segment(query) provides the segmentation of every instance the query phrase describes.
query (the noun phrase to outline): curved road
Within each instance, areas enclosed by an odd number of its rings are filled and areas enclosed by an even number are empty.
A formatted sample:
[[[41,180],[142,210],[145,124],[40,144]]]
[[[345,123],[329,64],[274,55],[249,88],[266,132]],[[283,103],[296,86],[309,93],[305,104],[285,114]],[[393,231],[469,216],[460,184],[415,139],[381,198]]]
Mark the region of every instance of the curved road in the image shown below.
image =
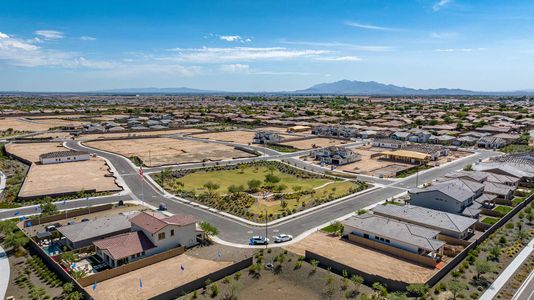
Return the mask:
[[[350,197],[344,200],[319,209],[268,227],[268,236],[276,235],[278,232],[291,234],[296,237],[314,228],[351,213],[404,192],[414,187],[416,180],[414,175],[405,179],[394,181],[390,180],[374,179],[365,180],[377,183],[380,188],[364,193]],[[144,192],[144,202],[156,207],[161,203],[165,203],[169,212],[176,214],[188,214],[193,215],[199,220],[207,221],[219,229],[219,239],[229,243],[247,245],[249,237],[253,235],[265,235],[265,227],[250,225],[226,216],[216,213],[167,197],[146,181],[143,188]],[[128,159],[122,156],[86,147],[75,141],[67,141],[66,145],[72,149],[94,153],[108,160],[114,167],[130,191],[129,195],[94,198],[87,200],[79,200],[56,203],[60,209],[68,209],[85,206],[116,202],[120,200],[141,200],[142,190],[140,177],[137,170]],[[460,169],[465,165],[474,163],[479,159],[484,159],[496,154],[493,152],[483,151],[464,159],[450,163],[442,167],[430,169],[419,174],[419,183],[428,182],[449,172]],[[20,216],[38,213],[36,205],[15,210],[0,211],[0,219],[13,217],[15,213]],[[271,157],[265,156],[260,159],[271,159],[294,160],[294,162],[302,162],[294,158],[295,154],[281,154],[272,150],[268,150]],[[159,168],[154,168],[150,171],[157,171]]]

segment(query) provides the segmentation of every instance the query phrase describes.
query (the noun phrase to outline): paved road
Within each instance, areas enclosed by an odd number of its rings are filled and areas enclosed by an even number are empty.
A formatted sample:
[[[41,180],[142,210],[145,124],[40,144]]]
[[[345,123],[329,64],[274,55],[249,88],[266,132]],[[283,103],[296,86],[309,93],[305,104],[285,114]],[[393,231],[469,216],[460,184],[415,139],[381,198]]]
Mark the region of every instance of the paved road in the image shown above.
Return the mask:
[[[512,300],[530,300],[534,299],[534,270],[533,270],[522,285],[515,295],[513,296]]]
[[[98,150],[86,148],[74,141],[68,141],[67,146],[74,149],[89,151],[105,158],[112,164],[124,181],[130,191],[130,195],[124,196],[111,196],[88,200],[92,205],[110,203],[128,199],[143,200],[148,204],[156,207],[161,203],[166,203],[169,212],[176,214],[188,214],[196,216],[200,220],[205,220],[218,228],[220,232],[218,237],[227,242],[241,244],[246,244],[251,235],[265,235],[265,227],[249,225],[235,219],[187,204],[163,195],[158,189],[146,182],[141,186],[142,182],[135,167],[125,157]],[[416,180],[414,176],[402,180],[382,182],[378,189],[354,196],[321,209],[286,221],[269,227],[268,237],[274,235],[278,232],[288,233],[297,236],[311,229],[358,210],[404,192],[408,189],[415,186]],[[466,165],[496,154],[493,152],[480,152],[474,156],[423,172],[419,176],[419,183],[428,182],[447,173],[461,168]],[[17,211],[19,215],[36,213],[36,206],[0,212],[0,219],[12,217]],[[86,206],[88,201],[67,201],[65,205],[61,202],[57,203],[59,209],[68,209]],[[281,154],[272,150],[268,150],[269,154],[273,154],[268,159],[280,158]],[[283,159],[293,157],[289,154],[283,154]]]

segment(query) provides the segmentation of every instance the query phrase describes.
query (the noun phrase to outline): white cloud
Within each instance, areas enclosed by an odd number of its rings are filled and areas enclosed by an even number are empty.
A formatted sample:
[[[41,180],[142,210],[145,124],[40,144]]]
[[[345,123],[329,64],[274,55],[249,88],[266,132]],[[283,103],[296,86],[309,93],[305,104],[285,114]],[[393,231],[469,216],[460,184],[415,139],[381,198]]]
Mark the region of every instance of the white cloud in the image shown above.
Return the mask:
[[[433,11],[438,11],[440,10],[452,2],[452,0],[440,0],[434,4],[432,8]]]
[[[316,47],[339,48],[344,48],[358,50],[362,51],[377,52],[387,52],[392,51],[397,48],[392,46],[370,45],[360,45],[347,43],[337,42],[325,42],[303,41],[296,41],[280,40],[279,42],[283,44],[296,45],[312,46]]]
[[[361,61],[362,59],[358,57],[354,56],[339,56],[337,57],[320,57],[316,58],[317,60],[326,61]]]
[[[250,66],[245,64],[228,64],[220,66],[220,70],[227,73],[248,73],[250,70]]]
[[[429,36],[435,39],[447,39],[452,38],[458,35],[456,32],[431,32]]]
[[[247,43],[252,42],[252,38],[246,37],[242,37],[238,35],[214,35],[216,36],[221,40],[223,40],[229,42],[236,42]],[[211,36],[213,36],[212,34]]]
[[[60,39],[64,37],[63,32],[52,30],[39,30],[35,31],[35,34],[45,39],[51,40],[56,39]]]
[[[364,24],[356,22],[351,21],[347,21],[346,23],[345,21],[345,25],[358,28],[365,29],[383,31],[400,31],[402,30],[398,28],[386,27],[379,26],[368,24]]]
[[[80,40],[85,41],[92,41],[96,40],[96,38],[91,36],[82,36],[81,35]]]
[[[245,61],[268,60],[279,60],[297,58],[313,57],[324,54],[330,53],[330,51],[324,50],[300,49],[289,49],[282,47],[268,47],[264,48],[242,47],[216,48],[202,47],[204,48],[180,48],[170,49],[170,50],[178,53],[174,56],[159,58],[163,60],[185,61],[190,62],[213,63],[228,61]]]
[[[6,34],[1,32],[0,32],[0,39],[6,39],[10,37]]]

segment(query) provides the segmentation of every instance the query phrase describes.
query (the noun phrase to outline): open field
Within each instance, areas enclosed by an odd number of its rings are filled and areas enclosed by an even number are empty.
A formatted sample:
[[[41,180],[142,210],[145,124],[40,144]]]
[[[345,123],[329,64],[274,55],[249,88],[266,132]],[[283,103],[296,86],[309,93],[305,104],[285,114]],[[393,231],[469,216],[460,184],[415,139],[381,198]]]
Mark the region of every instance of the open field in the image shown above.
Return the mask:
[[[61,151],[67,151],[68,149],[64,148],[61,143],[57,142],[53,143],[13,143],[5,145],[6,152],[14,155],[30,162],[39,162],[39,155],[50,152]]]
[[[270,219],[274,219],[322,204],[362,190],[368,187],[364,184],[355,182],[339,180],[310,173],[276,162],[263,162],[265,163],[243,164],[238,167],[222,167],[216,170],[210,169],[189,171],[185,173],[175,172],[176,178],[166,176],[163,184],[161,180],[161,173],[153,174],[156,181],[168,191],[207,205],[211,207],[253,220],[265,219],[266,215]]]
[[[44,131],[48,130],[52,128],[63,126],[79,126],[84,124],[84,122],[76,121],[72,120],[54,119],[38,119],[31,120],[26,118],[12,117],[7,117],[5,118],[0,118],[0,131],[8,130],[6,129],[11,128],[17,131],[33,132],[36,131]]]
[[[310,149],[315,148],[319,148],[337,145],[342,145],[340,144],[347,142],[341,140],[325,138],[309,138],[311,139],[300,140],[296,141],[284,142],[279,143],[282,145],[289,146],[302,150]]]
[[[82,190],[89,191],[96,190],[96,192],[113,191],[120,191],[121,189],[116,183],[114,177],[108,176],[111,174],[105,161],[99,158],[93,158],[87,161],[42,165],[33,164],[30,169],[19,193],[19,197],[27,198],[61,194],[74,193]]]
[[[91,285],[84,289],[95,299],[147,299],[207,275],[228,266],[233,262],[223,261],[217,261],[194,257],[186,254],[177,256],[131,272],[116,277],[102,282],[98,282],[95,291]],[[140,279],[142,282],[142,289],[140,286]],[[182,272],[181,266],[185,267]]]
[[[136,131],[117,133],[98,133],[82,134],[76,139],[81,140],[103,139],[120,138],[132,137],[155,136],[176,134],[185,134],[203,132],[203,129],[195,128],[186,128],[182,129],[157,130],[147,131]]]
[[[251,144],[253,139],[255,135],[255,131],[238,130],[233,131],[227,131],[206,133],[193,135],[193,137],[206,139],[213,140],[230,142],[247,145],[247,144]],[[282,138],[290,138],[290,135],[280,134]]]
[[[238,169],[234,170],[226,170],[207,172],[196,172],[185,176],[176,180],[184,184],[183,190],[198,193],[206,191],[206,189],[203,185],[209,181],[218,184],[219,188],[213,192],[224,194],[228,193],[228,187],[232,185],[246,185],[248,180],[258,180],[263,181],[266,175],[271,173],[266,166],[261,166],[257,167],[249,167],[243,170]],[[278,170],[274,170],[272,174],[280,178],[280,182],[287,186],[288,191],[293,189],[296,186],[300,186],[304,190],[310,190],[332,181],[332,180],[316,178],[302,179],[295,176],[283,173]]]
[[[300,255],[304,255],[304,251],[308,250],[366,273],[380,276],[409,283],[423,283],[431,277],[435,271],[434,269],[423,267],[389,255],[342,240],[338,237],[331,236],[321,232],[317,232],[294,244],[287,246],[286,249]]]
[[[223,160],[246,157],[253,157],[254,155],[233,148],[229,146],[196,141],[180,140],[169,138],[143,138],[139,139],[132,139],[101,141],[93,141],[84,143],[88,146],[95,148],[120,154],[128,158],[134,156],[138,157],[142,160],[144,165],[151,167],[165,165],[207,161],[210,160]]]

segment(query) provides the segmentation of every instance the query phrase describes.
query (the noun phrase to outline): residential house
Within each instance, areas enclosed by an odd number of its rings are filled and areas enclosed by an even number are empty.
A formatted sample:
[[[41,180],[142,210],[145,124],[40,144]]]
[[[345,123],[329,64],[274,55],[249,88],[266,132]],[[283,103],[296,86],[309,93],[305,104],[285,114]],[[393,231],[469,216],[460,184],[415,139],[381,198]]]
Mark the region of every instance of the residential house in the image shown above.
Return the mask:
[[[348,148],[344,147],[336,146],[330,146],[330,147],[315,149],[311,150],[311,155],[314,159],[319,160],[321,163],[333,165],[343,165],[351,163],[356,161],[361,160],[361,157],[358,153],[354,152]]]
[[[272,132],[262,131],[258,131],[260,132],[256,132],[252,142],[255,144],[271,144],[281,142],[282,138],[279,134]]]
[[[399,149],[405,147],[407,144],[407,142],[394,139],[390,138],[386,138],[382,139],[374,139],[371,146],[376,147],[392,149]]]
[[[89,160],[91,157],[89,153],[84,151],[79,151],[70,150],[66,151],[59,151],[46,153],[39,155],[39,160],[41,164],[52,164],[70,162],[82,161]]]

